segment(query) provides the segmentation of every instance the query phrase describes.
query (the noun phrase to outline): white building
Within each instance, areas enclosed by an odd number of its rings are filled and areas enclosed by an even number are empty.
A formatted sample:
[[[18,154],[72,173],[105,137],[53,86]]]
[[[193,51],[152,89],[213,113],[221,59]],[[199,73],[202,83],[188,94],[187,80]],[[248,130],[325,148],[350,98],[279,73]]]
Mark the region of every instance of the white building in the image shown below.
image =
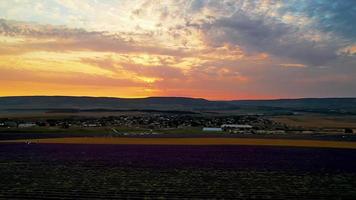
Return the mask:
[[[236,124],[224,124],[220,127],[223,129],[231,129],[244,130],[248,130],[254,128],[250,125],[246,125]]]
[[[84,127],[100,127],[100,125],[98,124],[83,124]]]
[[[222,128],[210,127],[205,127],[204,126],[203,131],[212,131],[221,132],[222,130]]]
[[[34,123],[21,123],[17,126],[20,128],[28,128],[38,126]]]

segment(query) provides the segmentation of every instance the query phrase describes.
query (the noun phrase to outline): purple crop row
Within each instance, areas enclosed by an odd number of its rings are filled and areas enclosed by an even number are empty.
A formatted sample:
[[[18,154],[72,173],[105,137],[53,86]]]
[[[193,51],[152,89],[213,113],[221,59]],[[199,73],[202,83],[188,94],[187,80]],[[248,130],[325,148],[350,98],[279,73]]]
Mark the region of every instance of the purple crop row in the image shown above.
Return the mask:
[[[252,170],[260,170],[323,171],[333,171],[356,172],[356,150],[336,149],[308,148],[272,147],[236,146],[185,146],[151,145],[88,145],[82,144],[78,145],[66,144],[0,144],[0,162],[11,161],[25,162],[30,161],[37,162],[70,163],[74,164],[79,162],[98,165],[141,168],[193,168],[197,169],[204,168],[241,170],[245,169]]]

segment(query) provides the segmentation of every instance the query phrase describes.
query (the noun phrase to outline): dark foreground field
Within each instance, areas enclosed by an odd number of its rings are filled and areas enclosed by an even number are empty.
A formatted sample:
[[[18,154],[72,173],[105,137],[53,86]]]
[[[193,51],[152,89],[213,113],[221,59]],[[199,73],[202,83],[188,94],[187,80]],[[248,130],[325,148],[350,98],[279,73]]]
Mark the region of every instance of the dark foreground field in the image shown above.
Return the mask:
[[[346,149],[332,149],[310,148],[235,146],[201,146],[133,145],[35,144],[0,144],[0,198],[7,199],[111,199],[132,198],[173,199],[177,198],[214,199],[234,199],[239,198],[276,199],[356,199],[356,150]]]

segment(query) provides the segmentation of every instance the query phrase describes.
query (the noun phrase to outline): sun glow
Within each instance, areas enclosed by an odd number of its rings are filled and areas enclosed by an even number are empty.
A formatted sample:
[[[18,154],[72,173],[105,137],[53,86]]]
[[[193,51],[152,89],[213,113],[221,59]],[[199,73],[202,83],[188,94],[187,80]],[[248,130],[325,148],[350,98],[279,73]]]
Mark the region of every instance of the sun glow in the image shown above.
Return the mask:
[[[65,0],[31,1],[0,1],[0,82],[3,86],[0,95],[33,95],[42,94],[108,96],[130,97],[159,95],[164,96],[188,96],[219,99],[284,97],[290,94],[294,96],[351,96],[355,94],[355,41],[353,35],[353,16],[349,17],[354,4],[342,1],[331,4],[304,1],[276,2],[268,0],[244,1],[227,0],[223,1],[194,1],[114,0],[107,1]],[[309,13],[314,9],[321,13]],[[331,84],[336,87],[324,87]]]

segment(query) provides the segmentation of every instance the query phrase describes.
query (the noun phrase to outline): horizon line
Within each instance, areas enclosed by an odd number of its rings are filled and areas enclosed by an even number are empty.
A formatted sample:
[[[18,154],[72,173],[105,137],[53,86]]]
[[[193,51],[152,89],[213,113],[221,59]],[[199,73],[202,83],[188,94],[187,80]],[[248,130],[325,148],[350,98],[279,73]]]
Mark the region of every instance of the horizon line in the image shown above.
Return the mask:
[[[124,97],[104,96],[93,96],[77,95],[79,96],[73,95],[23,95],[19,95],[17,96],[0,96],[0,98],[6,98],[27,97],[64,97],[85,98],[103,98],[124,99],[138,99],[159,98],[179,98],[196,99],[200,99],[210,101],[256,101],[277,100],[289,100],[310,99],[346,99],[355,98],[356,100],[356,96],[352,97],[301,97],[281,98],[275,98],[255,99],[227,99],[223,100],[215,99],[217,100],[199,97],[179,96],[156,96],[136,97]]]

